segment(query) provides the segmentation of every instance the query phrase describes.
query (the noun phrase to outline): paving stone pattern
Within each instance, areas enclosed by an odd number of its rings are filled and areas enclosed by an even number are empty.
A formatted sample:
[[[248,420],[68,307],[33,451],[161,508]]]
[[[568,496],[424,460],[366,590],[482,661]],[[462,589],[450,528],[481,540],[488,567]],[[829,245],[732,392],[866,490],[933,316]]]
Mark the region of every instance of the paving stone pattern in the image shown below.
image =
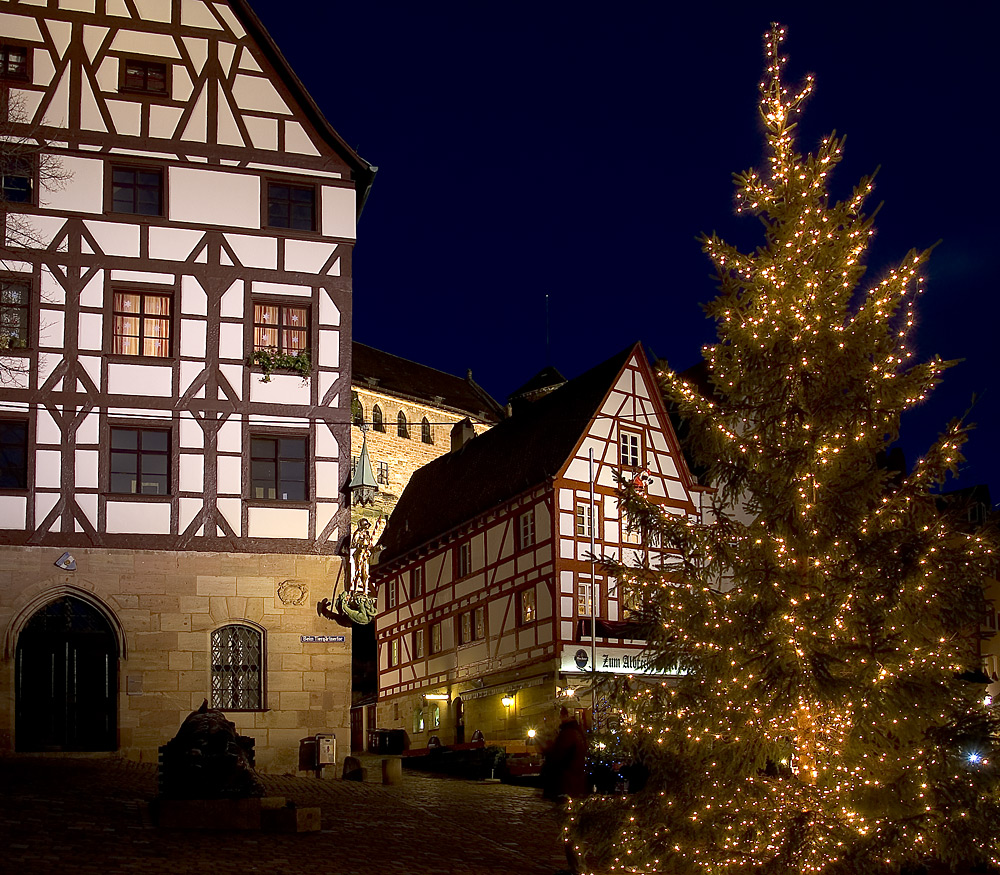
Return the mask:
[[[394,786],[269,775],[262,776],[268,795],[284,796],[298,805],[322,807],[322,832],[294,835],[212,831],[183,832],[158,829],[151,824],[149,805],[156,792],[155,766],[108,758],[0,758],[0,874],[13,875],[96,873],[142,875],[210,872],[214,875],[250,875],[368,875],[372,873],[414,873],[418,875],[550,875],[565,864],[558,842],[558,828],[552,811],[536,789],[404,773],[403,783]]]

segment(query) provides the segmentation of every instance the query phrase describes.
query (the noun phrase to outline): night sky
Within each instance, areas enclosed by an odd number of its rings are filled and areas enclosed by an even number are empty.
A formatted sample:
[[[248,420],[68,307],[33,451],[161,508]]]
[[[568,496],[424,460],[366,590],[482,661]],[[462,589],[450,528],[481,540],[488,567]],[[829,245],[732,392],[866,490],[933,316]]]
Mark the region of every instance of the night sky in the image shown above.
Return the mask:
[[[834,195],[845,195],[863,174],[879,169],[871,209],[883,201],[866,279],[874,280],[912,249],[935,245],[918,313],[917,354],[962,359],[928,403],[904,417],[902,443],[911,465],[949,418],[966,412],[975,393],[974,431],[959,486],[987,482],[1000,501],[1000,466],[993,448],[1000,433],[1000,397],[996,385],[996,258],[997,112],[1000,77],[995,40],[1000,28],[1000,4],[933,4],[934,13],[919,13],[916,4],[631,3],[552,2],[308,3],[250,0],[260,17],[331,123],[379,171],[359,228],[354,264],[354,339],[455,374],[471,368],[475,379],[500,400],[548,363],[571,378],[637,340],[681,370],[695,363],[715,332],[700,306],[716,294],[711,265],[695,238],[713,230],[747,250],[763,242],[758,220],[734,215],[731,173],[764,163],[756,100],[763,67],[762,36],[771,19],[784,23],[791,81],[811,71],[818,82],[799,125],[803,152],[832,130],[847,135],[845,158],[834,180]],[[549,296],[550,344],[546,344],[545,295]]]

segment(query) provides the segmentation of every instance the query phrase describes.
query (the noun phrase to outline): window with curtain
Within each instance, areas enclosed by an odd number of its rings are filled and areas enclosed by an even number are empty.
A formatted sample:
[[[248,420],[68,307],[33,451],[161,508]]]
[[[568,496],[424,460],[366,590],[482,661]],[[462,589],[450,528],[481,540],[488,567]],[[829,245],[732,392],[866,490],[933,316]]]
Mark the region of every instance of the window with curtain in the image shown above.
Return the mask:
[[[144,292],[120,292],[113,293],[113,339],[112,352],[116,354],[156,357],[169,357],[171,353],[170,341],[171,296]]]
[[[267,349],[293,355],[308,349],[308,308],[299,306],[276,303],[264,303],[256,302],[254,306],[254,350]]]

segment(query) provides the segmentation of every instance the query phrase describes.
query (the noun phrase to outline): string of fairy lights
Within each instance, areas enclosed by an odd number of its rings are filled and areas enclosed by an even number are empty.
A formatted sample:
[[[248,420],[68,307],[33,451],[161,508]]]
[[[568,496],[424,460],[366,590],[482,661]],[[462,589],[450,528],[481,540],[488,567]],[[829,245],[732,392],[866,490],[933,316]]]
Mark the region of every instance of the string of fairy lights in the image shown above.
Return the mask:
[[[811,77],[795,92],[783,85],[782,28],[774,25],[765,38],[766,75],[759,92],[769,158],[764,171],[736,176],[738,210],[765,218],[766,246],[746,255],[712,235],[702,241],[717,270],[721,294],[706,309],[717,322],[718,342],[703,351],[716,390],[711,399],[667,368],[660,375],[690,426],[694,451],[709,464],[716,502],[714,525],[666,515],[626,487],[628,513],[682,558],[667,571],[609,564],[609,571],[648,608],[648,652],[654,665],[680,667],[679,678],[652,684],[616,680],[621,733],[606,742],[648,766],[649,789],[631,797],[597,797],[571,806],[567,832],[594,871],[641,873],[896,872],[906,863],[965,860],[1000,865],[996,768],[998,720],[983,706],[981,692],[958,676],[975,664],[984,579],[997,551],[991,534],[955,528],[930,491],[958,466],[968,427],[953,422],[907,475],[893,481],[876,466],[876,454],[898,436],[900,414],[924,399],[950,364],[937,359],[916,364],[908,346],[927,253],[912,252],[853,304],[873,226],[862,210],[873,181],[865,177],[844,202],[828,203],[827,180],[841,158],[843,140],[830,136],[806,157],[795,151],[794,122],[814,85]],[[741,502],[749,508],[748,521],[731,512]]]

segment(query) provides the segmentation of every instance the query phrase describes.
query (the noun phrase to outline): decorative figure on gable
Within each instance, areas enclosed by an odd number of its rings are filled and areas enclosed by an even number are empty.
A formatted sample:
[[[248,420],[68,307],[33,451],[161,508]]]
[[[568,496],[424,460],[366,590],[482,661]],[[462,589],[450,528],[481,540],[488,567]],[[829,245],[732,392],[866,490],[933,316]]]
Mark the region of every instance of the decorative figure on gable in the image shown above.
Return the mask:
[[[647,467],[637,472],[634,476],[631,483],[636,492],[644,495],[653,481],[653,479]]]

